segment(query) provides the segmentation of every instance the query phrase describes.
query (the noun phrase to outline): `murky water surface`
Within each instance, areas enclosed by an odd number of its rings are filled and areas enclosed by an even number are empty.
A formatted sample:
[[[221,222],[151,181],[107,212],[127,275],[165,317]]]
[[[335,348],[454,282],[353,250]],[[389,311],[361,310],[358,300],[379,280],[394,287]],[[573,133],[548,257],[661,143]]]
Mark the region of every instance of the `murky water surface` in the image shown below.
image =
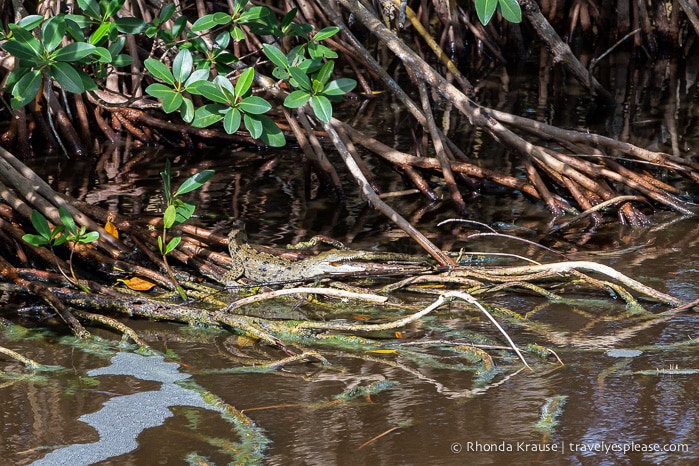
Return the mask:
[[[551,304],[518,289],[483,300],[509,308],[547,326],[546,331],[505,326],[517,344],[537,343],[554,349],[566,365],[538,365],[537,372],[517,371],[517,364],[494,357],[499,371],[484,373],[479,365],[434,348],[422,350],[455,368],[442,367],[402,355],[318,348],[334,366],[300,363],[267,373],[229,372],[260,359],[281,359],[279,352],[228,333],[188,329],[180,325],[123,319],[190,378],[191,396],[214,396],[246,414],[255,424],[243,428],[217,410],[192,405],[171,407],[171,415],[141,431],[126,419],[105,414],[106,424],[138,439],[135,448],[100,461],[96,464],[131,465],[179,464],[204,458],[216,465],[246,459],[273,465],[300,464],[581,464],[585,465],[692,464],[699,462],[699,367],[696,312],[683,312],[662,323],[643,327],[639,320],[613,318],[623,313],[623,302],[603,292],[586,292],[577,303]],[[330,196],[315,194],[316,185],[300,176],[300,156],[293,151],[263,154],[222,151],[211,160],[211,151],[169,153],[180,180],[203,168],[216,168],[217,176],[197,197],[201,223],[225,232],[233,217],[245,218],[253,241],[283,246],[322,232],[358,247],[417,253],[415,246],[386,221],[355,199],[340,207]],[[158,393],[166,383],[125,372],[99,375],[89,371],[110,366],[115,350],[98,344],[77,345],[62,326],[49,323],[48,331],[36,329],[27,334],[2,333],[0,344],[42,363],[60,366],[62,371],[0,379],[0,456],[5,464],[28,464],[62,448],[99,441],[97,430],[79,418],[106,410],[107,402],[133,395]],[[472,219],[491,224],[502,222],[505,232],[543,243],[577,260],[598,261],[688,302],[699,297],[699,226],[696,220],[658,211],[650,228],[637,231],[611,224],[591,233],[582,228],[554,236],[545,235],[550,217],[543,207],[510,193],[485,196],[471,200]],[[147,150],[128,154],[118,149],[97,163],[56,160],[34,162],[58,169],[49,175],[55,188],[126,214],[156,214],[163,204],[157,193],[164,155]],[[516,253],[541,261],[558,260],[538,248],[502,238],[466,239],[476,229],[467,225],[435,226],[439,221],[456,216],[446,205],[427,205],[415,195],[390,201],[399,211],[423,228],[443,249]],[[487,320],[472,310],[443,308],[430,317],[430,325],[415,323],[403,331],[405,340],[449,338],[449,332],[478,331],[503,344]],[[531,104],[537,92],[522,85],[518,94],[520,113],[562,114],[559,107]],[[23,303],[4,303],[2,316],[12,320],[33,327],[34,311]],[[672,151],[662,134],[663,119],[649,110],[652,119],[639,137]],[[339,402],[333,399],[344,391],[386,380],[397,383],[373,394]],[[389,112],[376,108],[369,125],[390,132],[396,127]],[[685,127],[685,150],[696,144],[696,122]],[[2,370],[22,372],[19,364],[3,359]],[[507,100],[494,77],[492,99]],[[402,182],[389,173],[390,189],[402,190]],[[119,338],[110,332],[94,329],[95,334],[111,340]],[[608,353],[612,348],[641,350],[637,353]],[[347,308],[347,315],[362,315],[364,308]],[[395,142],[407,141],[410,136],[396,132]],[[655,313],[667,308],[645,303]],[[377,162],[372,168],[378,173],[387,169]],[[639,114],[634,121],[646,121],[646,114]],[[662,346],[682,343],[670,351]]]

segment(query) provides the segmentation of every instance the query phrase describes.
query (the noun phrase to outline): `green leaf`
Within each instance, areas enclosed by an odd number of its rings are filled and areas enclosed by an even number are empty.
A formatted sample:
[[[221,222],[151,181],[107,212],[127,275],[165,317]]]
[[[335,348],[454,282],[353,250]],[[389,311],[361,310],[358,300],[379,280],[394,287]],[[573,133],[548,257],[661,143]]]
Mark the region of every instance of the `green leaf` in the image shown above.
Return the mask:
[[[334,51],[323,45],[318,43],[310,43],[308,46],[309,55],[314,58],[319,60],[324,58],[333,59],[338,57],[338,54]]]
[[[283,53],[278,47],[271,45],[267,44],[263,44],[263,50],[264,54],[268,57],[270,61],[278,67],[285,70],[287,69],[289,65],[286,57]]]
[[[124,54],[120,54],[113,60],[112,65],[115,67],[122,67],[131,65],[133,62],[133,58],[129,55]]]
[[[180,110],[180,114],[183,120],[188,123],[191,123],[194,117],[194,109],[193,102],[189,98],[183,97],[181,105],[179,109]]]
[[[76,69],[71,64],[63,62],[57,62],[49,67],[49,73],[60,85],[65,91],[73,93],[80,93],[85,92],[86,88],[80,75]]]
[[[235,97],[241,97],[247,94],[252,85],[254,77],[254,68],[250,67],[243,71],[239,77],[235,85]]]
[[[97,85],[93,79],[83,71],[78,68],[76,71],[81,80],[83,87],[85,91],[91,91],[97,89]]]
[[[44,18],[42,15],[29,15],[21,19],[15,24],[27,31],[30,31],[35,28],[43,22]]]
[[[195,110],[194,118],[191,124],[195,127],[200,128],[208,127],[224,118],[221,111],[231,108],[218,104],[207,104]]]
[[[216,37],[214,41],[215,45],[221,50],[223,50],[227,48],[229,44],[230,40],[230,36],[227,32],[223,32]]]
[[[297,67],[307,75],[311,75],[319,70],[322,66],[322,62],[319,60],[312,60],[303,58],[299,63],[298,61]]]
[[[85,41],[85,36],[80,26],[74,19],[77,15],[65,15],[64,18],[66,25],[66,29],[68,36],[77,42],[81,42]],[[88,19],[80,15],[80,17]],[[88,25],[82,27],[88,27]]]
[[[329,82],[321,94],[332,96],[343,95],[351,91],[356,87],[357,83],[354,79],[348,78],[339,78],[339,79]]]
[[[218,75],[213,81],[214,85],[216,85],[226,98],[228,102],[232,104],[235,100],[235,89],[233,85],[230,80],[223,76]]]
[[[39,41],[28,31],[12,23],[8,24],[8,26],[13,36],[13,39],[7,43],[13,43],[15,42],[20,43],[32,51],[33,56],[38,57],[43,56],[43,48]]]
[[[181,238],[180,236],[176,236],[171,239],[167,245],[165,249],[164,254],[166,255],[173,251],[180,243],[181,242]]]
[[[264,129],[260,120],[257,115],[244,114],[243,117],[244,123],[246,128],[250,134],[254,139],[258,139],[262,133]]]
[[[199,188],[205,184],[214,174],[216,170],[204,170],[193,175],[183,182],[178,189],[174,195],[177,196],[188,193]]]
[[[23,107],[33,100],[40,90],[43,79],[40,70],[32,70],[22,76],[12,89],[13,98],[12,103],[12,108],[19,108]]]
[[[311,106],[316,116],[322,121],[327,123],[331,120],[332,116],[332,105],[330,101],[327,97],[321,95],[317,95],[312,97],[311,102]]]
[[[146,93],[156,98],[165,99],[163,98],[168,98],[170,93],[176,92],[172,88],[160,83],[155,83],[150,85],[146,89]]]
[[[522,19],[521,7],[516,0],[499,0],[499,7],[501,14],[504,19],[513,23],[520,23]]]
[[[184,83],[190,75],[192,71],[193,62],[192,55],[190,51],[185,49],[179,52],[176,56],[173,62],[172,68],[172,72],[176,81],[180,83]]]
[[[264,128],[260,138],[266,145],[273,147],[282,147],[286,145],[286,140],[284,134],[278,126],[274,122],[272,119],[264,115],[258,115],[257,117]]]
[[[114,19],[114,23],[118,31],[125,34],[137,35],[146,30],[148,25],[144,21],[139,18],[131,17],[123,17]]]
[[[171,31],[172,37],[177,37],[184,32],[188,20],[187,16],[183,15],[178,18],[178,19],[174,21],[174,23],[173,27]]]
[[[314,95],[321,94],[324,89],[324,85],[319,81],[317,79],[313,79],[312,86],[312,90]]]
[[[311,96],[308,92],[297,90],[290,93],[285,99],[283,103],[285,107],[290,108],[298,108],[306,104],[310,100]]]
[[[260,114],[264,113],[268,111],[272,108],[271,104],[263,98],[256,96],[245,97],[238,105],[238,109],[239,107],[243,112],[251,114]]]
[[[254,6],[243,12],[237,19],[239,24],[260,23],[266,26],[266,20],[274,16],[273,12],[267,7],[263,6]]]
[[[196,205],[192,203],[179,200],[176,200],[176,210],[177,214],[176,216],[175,225],[183,223],[193,216],[196,206]]]
[[[210,82],[205,80],[193,80],[192,78],[198,70],[193,73],[188,80],[186,84],[186,90],[192,94],[199,95],[204,95],[204,93],[210,93],[214,94],[218,93],[217,97],[223,99],[226,97],[220,92],[217,87]]]
[[[194,71],[193,71],[189,78],[184,83],[185,87],[189,92],[189,88],[196,83],[208,82],[207,80],[209,76],[209,69],[199,69]]]
[[[114,56],[118,55],[123,49],[125,45],[126,41],[126,37],[124,36],[120,36],[115,40],[111,43],[109,44],[108,49],[111,55]]]
[[[188,87],[188,91],[194,94],[201,95],[210,100],[216,102],[224,104],[228,104],[229,100],[220,88],[211,82],[205,81],[201,81],[195,83]]]
[[[92,55],[96,57],[99,63],[111,63],[116,60],[114,60],[109,50],[103,47],[95,47],[94,52],[93,50]]]
[[[310,80],[308,76],[304,71],[297,67],[290,67],[289,71],[293,79],[292,85],[310,93],[312,89]]]
[[[102,18],[105,20],[114,16],[115,16],[124,4],[126,0],[101,0],[100,5],[103,10]]]
[[[60,218],[62,223],[65,227],[67,231],[73,235],[76,235],[77,229],[75,222],[70,213],[65,207],[62,206],[58,208]]]
[[[68,14],[65,16],[67,21],[71,21],[80,29],[85,29],[91,27],[94,23],[94,21],[86,16],[79,14]],[[70,30],[72,26],[69,26]],[[84,40],[84,34],[83,37]]]
[[[290,34],[297,35],[303,37],[307,37],[314,29],[313,25],[307,24],[299,24],[293,23],[289,26]]]
[[[50,18],[43,24],[41,37],[44,48],[49,52],[54,51],[60,44],[66,31],[66,25],[64,15],[60,14]]]
[[[229,108],[225,114],[223,120],[223,125],[224,129],[228,134],[232,134],[236,132],[240,127],[242,115],[241,111],[236,108]]]
[[[51,245],[50,241],[46,238],[40,235],[30,234],[26,234],[22,236],[23,240],[29,244],[38,247]]]
[[[39,234],[43,237],[47,239],[51,239],[51,228],[45,216],[38,211],[33,209],[31,216],[31,220],[32,224]]]
[[[175,85],[174,77],[172,73],[166,65],[158,60],[151,58],[149,58],[144,61],[145,68],[156,78],[160,80],[165,82],[171,86]]]
[[[81,9],[89,16],[94,19],[101,20],[101,10],[99,5],[96,0],[76,0]]]
[[[484,26],[488,24],[492,18],[493,15],[496,10],[499,0],[475,0],[475,6],[477,14],[480,21]]]
[[[176,207],[171,204],[166,209],[163,216],[163,221],[164,227],[168,229],[173,226],[176,218]]]
[[[133,59],[130,55],[124,54],[120,54],[113,58],[112,63],[113,66],[118,68],[119,67],[124,67],[133,64]]]
[[[95,52],[96,48],[94,45],[82,42],[69,44],[59,49],[52,55],[55,60],[66,62],[76,62],[90,55]]]
[[[114,23],[110,22],[104,22],[92,33],[90,37],[89,42],[94,45],[100,44],[106,38],[108,41],[116,31]]]
[[[208,30],[220,25],[225,25],[229,24],[232,20],[231,15],[220,12],[217,13],[206,15],[200,18],[193,24],[191,28],[192,32],[200,32]]]
[[[52,238],[50,242],[53,246],[59,246],[65,243],[69,239],[67,235],[62,235],[63,229],[64,229],[62,225],[58,225],[60,226],[55,227],[52,233]]]
[[[40,50],[38,51],[30,44],[18,42],[17,40],[11,40],[2,44],[2,48],[9,53],[19,59],[28,61],[34,64],[39,64]],[[39,42],[35,40],[36,46],[40,48]]]
[[[167,94],[162,98],[161,103],[164,112],[169,114],[178,110],[181,106],[183,102],[183,98],[181,94],[173,90],[170,94]]]
[[[327,27],[317,32],[312,38],[316,41],[321,41],[333,36],[334,35],[339,32],[340,28],[336,26],[330,26],[332,27]]]
[[[288,32],[289,28],[293,21],[298,11],[298,7],[293,7],[289,12],[285,14],[280,23],[280,27],[283,33],[285,34]]]
[[[328,61],[322,66],[317,75],[315,79],[319,81],[324,87],[332,76],[334,69],[334,61]]]
[[[247,5],[248,1],[249,0],[234,0],[233,9],[233,16],[234,16],[238,15],[243,8]]]
[[[176,9],[175,4],[173,3],[166,3],[163,7],[158,15],[158,19],[162,22],[165,22],[169,20],[173,15]]]
[[[95,231],[91,231],[86,234],[80,238],[79,242],[83,244],[85,244],[93,242],[98,240],[100,236],[99,232]]]
[[[231,31],[230,33],[231,37],[234,41],[238,42],[244,39],[245,35],[241,28],[237,26],[235,26]]]

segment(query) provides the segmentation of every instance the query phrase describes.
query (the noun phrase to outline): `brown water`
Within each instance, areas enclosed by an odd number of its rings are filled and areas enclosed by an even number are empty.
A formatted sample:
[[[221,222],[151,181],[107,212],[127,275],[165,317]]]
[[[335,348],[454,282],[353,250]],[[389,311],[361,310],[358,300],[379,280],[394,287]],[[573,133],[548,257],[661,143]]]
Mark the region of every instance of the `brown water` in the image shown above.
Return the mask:
[[[186,456],[195,453],[218,465],[245,459],[272,465],[383,464],[603,464],[695,464],[699,463],[699,370],[696,312],[688,312],[621,337],[622,331],[640,321],[610,319],[623,313],[623,302],[602,292],[586,292],[576,304],[552,304],[520,291],[483,299],[508,308],[549,326],[549,335],[508,325],[507,330],[519,345],[534,342],[554,348],[566,365],[539,364],[535,373],[517,370],[518,364],[495,353],[497,371],[485,372],[444,350],[426,347],[414,353],[392,354],[317,348],[334,366],[299,363],[268,373],[240,373],[225,370],[250,365],[254,359],[278,360],[283,354],[227,333],[189,329],[180,325],[123,319],[199,386],[197,393],[210,392],[246,414],[259,430],[246,431],[209,408],[178,406],[155,427],[131,433],[137,436],[137,449],[96,463],[119,465],[185,464]],[[170,153],[180,179],[206,167],[218,169],[212,184],[197,194],[201,223],[224,231],[233,216],[247,219],[250,234],[258,242],[282,245],[323,232],[357,247],[417,252],[413,244],[358,200],[341,207],[326,195],[307,201],[298,153],[221,153],[212,159],[210,151]],[[65,370],[29,377],[0,379],[0,454],[3,464],[28,464],[61,447],[99,441],[96,430],[77,418],[103,409],[106,402],[120,396],[155,393],[167,384],[126,375],[89,376],[88,371],[107,366],[118,349],[101,344],[77,345],[61,325],[23,335],[3,333],[0,344],[43,363],[60,366]],[[512,232],[568,253],[572,259],[599,261],[687,302],[699,297],[699,226],[696,220],[658,211],[650,228],[637,231],[611,224],[592,233],[579,230],[553,237],[518,231]],[[36,165],[59,167],[50,178],[55,188],[124,213],[156,213],[162,201],[156,194],[164,159],[152,151],[135,152],[132,165],[119,149],[96,164],[37,160]],[[414,195],[390,201],[392,205],[426,231],[445,249],[518,253],[539,260],[558,260],[538,249],[500,238],[464,239],[474,229],[464,226],[435,227],[439,221],[456,216],[446,204],[427,205]],[[471,202],[472,219],[488,223],[505,222],[543,232],[550,217],[546,209],[514,194],[483,195]],[[404,329],[404,341],[446,338],[468,329],[502,342],[490,324],[472,309],[452,306]],[[493,77],[484,94],[521,112],[555,113],[576,126],[581,119],[560,110],[575,100],[574,94],[528,107],[525,102],[536,102],[537,90],[513,81],[519,104],[512,104],[513,89],[502,89]],[[649,110],[634,116],[634,123],[655,118],[633,136],[671,151],[672,141],[664,135],[667,114]],[[383,380],[398,383],[372,395],[334,403],[332,398],[349,389]],[[0,315],[32,328],[35,312],[22,303],[4,303]],[[697,123],[689,117],[682,128],[682,154],[696,145]],[[393,131],[388,109],[377,108],[368,125]],[[542,412],[549,403],[562,401],[551,425],[541,425]],[[643,350],[637,357],[617,358],[606,353],[613,348]],[[668,118],[693,114],[691,98]],[[3,371],[23,372],[19,364],[1,357]],[[240,433],[267,443],[252,452]],[[109,332],[91,328],[94,333],[110,340],[119,338]],[[418,358],[420,354],[450,365],[445,368]],[[671,91],[660,109],[678,103]],[[112,427],[128,426],[127,419],[111,418]],[[347,309],[348,316],[366,311],[359,306]],[[678,367],[687,373],[651,372]],[[649,310],[662,311],[667,307],[646,303]],[[394,178],[387,190],[404,188]],[[688,343],[669,351],[661,345]],[[395,142],[405,141],[407,136],[396,131]],[[486,148],[474,156],[487,160]],[[375,171],[387,171],[377,162]]]

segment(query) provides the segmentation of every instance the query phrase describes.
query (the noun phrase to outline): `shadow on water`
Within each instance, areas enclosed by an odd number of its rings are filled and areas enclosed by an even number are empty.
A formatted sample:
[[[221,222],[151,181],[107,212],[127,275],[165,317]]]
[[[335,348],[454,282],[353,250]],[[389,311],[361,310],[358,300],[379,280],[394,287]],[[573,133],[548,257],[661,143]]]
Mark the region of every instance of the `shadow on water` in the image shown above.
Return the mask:
[[[574,304],[554,304],[524,293],[506,293],[489,299],[546,326],[547,333],[507,326],[517,344],[538,343],[554,348],[565,363],[532,373],[512,370],[512,363],[496,355],[495,364],[509,369],[485,371],[479,363],[456,370],[421,359],[437,355],[439,362],[459,366],[464,359],[429,348],[404,354],[319,350],[334,365],[296,364],[268,373],[236,373],[226,369],[252,365],[256,360],[281,358],[275,350],[228,333],[186,329],[178,325],[129,320],[129,324],[201,388],[246,414],[271,442],[260,451],[265,464],[551,464],[690,464],[699,461],[697,314],[691,311],[645,328],[641,319],[621,318],[624,303],[607,294]],[[233,217],[244,218],[254,242],[283,246],[319,233],[335,237],[357,248],[419,252],[401,232],[354,196],[340,207],[313,178],[306,178],[299,153],[293,150],[264,153],[179,151],[166,154],[148,148],[131,153],[116,147],[97,162],[35,159],[33,168],[56,169],[48,177],[56,189],[127,215],[157,215],[163,203],[158,190],[164,155],[171,157],[178,181],[208,167],[218,170],[211,183],[196,193],[199,217],[193,221],[225,233]],[[0,456],[13,464],[28,464],[73,445],[98,443],[99,433],[83,420],[117,398],[162,390],[162,383],[123,375],[91,376],[91,371],[110,366],[114,349],[75,345],[61,326],[16,335],[7,329],[0,337],[2,344],[38,361],[63,367],[64,371],[0,380],[1,426]],[[606,76],[616,84],[620,105],[604,118],[592,112],[571,81],[564,88],[536,78],[537,64],[523,77],[493,75],[484,80],[479,95],[487,105],[500,102],[506,110],[569,127],[587,127],[680,155],[696,153],[699,144],[694,97],[697,71],[688,64],[667,83],[650,82],[646,95],[635,94],[644,80],[644,70],[625,68],[623,57],[617,55]],[[694,220],[663,212],[653,213],[654,226],[639,231],[609,224],[592,231],[584,225],[550,236],[546,209],[513,192],[475,196],[470,204],[471,218],[564,252],[570,259],[599,261],[687,302],[699,297],[699,228]],[[96,464],[133,465],[180,464],[194,452],[214,464],[260,459],[241,455],[241,432],[217,412],[191,402],[172,408],[173,415],[137,435],[138,445]],[[437,229],[437,222],[456,216],[447,204],[429,205],[413,194],[390,202],[445,250],[514,253],[546,261],[558,260],[539,248],[500,238],[467,239],[473,227],[453,224]],[[498,336],[481,315],[444,310],[403,330],[405,339],[435,339],[471,329],[498,341]],[[369,128],[380,128],[389,143],[408,145],[410,139],[384,103],[378,102],[366,122]],[[484,165],[519,162],[477,137],[464,142]],[[24,303],[3,302],[2,315],[32,327],[34,310]],[[398,383],[376,393],[337,400],[339,394],[385,380]],[[405,189],[400,178],[388,172],[381,181],[387,192]],[[666,85],[676,85],[656,103],[648,95]],[[641,350],[626,356],[608,352],[614,347]],[[3,371],[22,372],[19,363],[3,363]],[[379,162],[371,167],[376,173],[387,172]],[[654,313],[666,310],[659,305],[647,304]],[[103,338],[116,339],[112,333],[96,330]],[[348,310],[349,315],[363,313],[361,308]],[[129,426],[115,418],[116,427]]]

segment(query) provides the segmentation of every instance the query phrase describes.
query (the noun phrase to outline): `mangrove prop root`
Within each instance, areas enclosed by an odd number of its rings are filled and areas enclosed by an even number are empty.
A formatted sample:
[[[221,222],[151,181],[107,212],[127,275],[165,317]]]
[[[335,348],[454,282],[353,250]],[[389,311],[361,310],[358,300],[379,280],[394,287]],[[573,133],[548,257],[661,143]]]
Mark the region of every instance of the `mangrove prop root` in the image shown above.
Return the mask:
[[[79,310],[75,310],[74,313],[78,318],[88,321],[102,324],[117,331],[121,332],[124,336],[124,338],[129,338],[138,345],[143,348],[149,348],[149,346],[144,342],[142,340],[134,330],[117,320],[107,316],[87,312]]]
[[[332,288],[304,287],[299,287],[295,288],[287,288],[264,293],[237,300],[225,308],[225,312],[229,312],[240,307],[257,302],[281,296],[293,294],[313,294],[337,297],[347,299],[360,300],[377,303],[383,303],[387,301],[388,297],[365,293],[355,293],[344,290]]]

